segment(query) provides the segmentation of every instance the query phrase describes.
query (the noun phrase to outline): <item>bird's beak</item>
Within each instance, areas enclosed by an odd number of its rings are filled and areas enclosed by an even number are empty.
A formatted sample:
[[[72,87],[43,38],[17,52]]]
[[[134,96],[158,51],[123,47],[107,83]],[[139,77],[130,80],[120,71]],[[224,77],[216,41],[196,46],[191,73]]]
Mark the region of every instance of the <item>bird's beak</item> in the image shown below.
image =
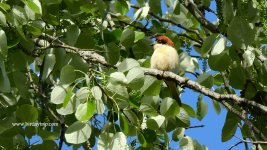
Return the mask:
[[[157,42],[155,42],[154,42],[149,45],[153,47],[156,43]]]

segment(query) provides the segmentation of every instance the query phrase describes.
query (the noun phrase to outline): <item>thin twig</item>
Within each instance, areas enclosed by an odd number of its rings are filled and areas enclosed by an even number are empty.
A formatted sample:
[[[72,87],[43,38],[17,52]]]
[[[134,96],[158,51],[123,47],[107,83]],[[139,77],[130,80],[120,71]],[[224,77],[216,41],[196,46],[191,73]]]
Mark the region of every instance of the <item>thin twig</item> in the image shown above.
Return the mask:
[[[238,145],[243,143],[244,142],[240,141],[230,147],[228,150],[232,150],[234,147],[238,146]]]
[[[267,144],[267,141],[253,141],[245,140],[235,135],[233,136],[237,138],[240,140],[245,143],[259,144]]]
[[[152,12],[150,10],[148,14],[162,22],[165,22],[170,23],[188,32],[193,33],[198,37],[200,41],[197,42],[203,43],[201,42],[203,41],[199,34],[197,30],[195,30],[189,29],[185,27],[180,24],[179,24],[172,20],[160,17],[161,16],[158,16]],[[130,6],[135,9],[139,9],[140,7],[133,5]]]
[[[195,125],[197,126],[192,126],[184,128],[186,129],[199,128],[206,127],[203,125]]]

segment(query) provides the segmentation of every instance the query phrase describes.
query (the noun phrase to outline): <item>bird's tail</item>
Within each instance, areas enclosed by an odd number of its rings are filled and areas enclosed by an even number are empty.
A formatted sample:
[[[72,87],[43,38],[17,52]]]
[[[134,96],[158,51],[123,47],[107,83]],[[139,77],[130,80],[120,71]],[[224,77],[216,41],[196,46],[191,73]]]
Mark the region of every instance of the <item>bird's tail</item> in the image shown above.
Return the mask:
[[[170,91],[172,98],[176,100],[181,107],[181,102],[178,92],[176,83],[172,81],[164,80],[170,90]]]

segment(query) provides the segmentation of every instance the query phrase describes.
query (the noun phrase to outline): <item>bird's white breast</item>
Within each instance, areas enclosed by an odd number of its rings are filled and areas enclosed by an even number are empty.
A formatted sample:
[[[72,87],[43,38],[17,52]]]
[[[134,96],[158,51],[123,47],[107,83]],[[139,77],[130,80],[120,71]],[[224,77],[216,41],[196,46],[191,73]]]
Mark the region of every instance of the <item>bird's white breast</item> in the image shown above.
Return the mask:
[[[171,71],[176,73],[178,72],[179,58],[177,51],[173,47],[166,45],[159,44],[155,44],[154,47],[154,53],[152,54],[151,61],[151,68],[167,71]]]

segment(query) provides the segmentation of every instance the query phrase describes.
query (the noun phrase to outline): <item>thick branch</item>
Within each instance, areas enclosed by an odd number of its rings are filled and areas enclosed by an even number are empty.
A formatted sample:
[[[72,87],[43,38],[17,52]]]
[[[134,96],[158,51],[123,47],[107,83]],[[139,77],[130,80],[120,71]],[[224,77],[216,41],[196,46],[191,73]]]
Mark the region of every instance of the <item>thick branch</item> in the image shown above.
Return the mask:
[[[203,94],[219,102],[222,102],[222,100],[228,101],[231,100],[235,103],[242,106],[243,105],[245,105],[249,107],[253,107],[257,108],[262,112],[266,114],[267,114],[267,107],[258,103],[255,102],[255,101],[242,98],[234,94],[221,94],[214,92],[209,89],[202,86],[198,83],[196,82],[180,76],[171,72],[164,72],[159,70],[153,69],[147,69],[149,68],[145,69],[144,68],[145,74],[155,76],[161,76],[162,74],[162,78],[171,80],[176,81],[179,85],[187,87]]]
[[[55,38],[48,35],[43,35],[43,38],[48,38],[48,40],[54,40],[56,41],[57,42],[49,43],[49,46],[46,46],[47,41],[45,40],[40,39],[36,39],[34,40],[37,45],[42,48],[43,47],[47,48],[45,49],[52,48],[64,48],[67,52],[72,53],[76,53],[80,55],[84,60],[93,62],[102,64],[102,65],[110,67],[114,67],[110,65],[109,65],[107,61],[106,61],[104,57],[95,52],[97,50],[91,49],[82,49],[75,47],[70,46],[57,39],[55,40],[55,39]],[[42,50],[44,50],[43,48]]]
[[[220,102],[223,100],[228,101],[226,100],[231,100],[235,103],[241,106],[245,105],[249,107],[254,107],[258,109],[262,112],[266,114],[267,114],[267,107],[258,103],[255,102],[255,101],[242,98],[234,94],[221,94],[214,92],[209,89],[206,88],[198,83],[188,79],[180,76],[171,72],[164,72],[159,70],[146,68],[144,70],[147,75],[157,76],[161,76],[161,74],[164,79],[167,79],[172,80],[176,82],[180,85],[187,87],[203,94]],[[87,61],[96,62],[94,63],[99,63],[105,66],[112,67],[116,68],[116,67],[109,65],[105,58],[97,53],[91,49],[81,49],[74,47],[68,45],[59,41],[63,44],[53,44],[55,43],[50,44],[51,46],[52,47],[65,48],[67,52],[76,53],[80,55],[81,57]],[[40,47],[41,45],[40,40],[35,40]]]

